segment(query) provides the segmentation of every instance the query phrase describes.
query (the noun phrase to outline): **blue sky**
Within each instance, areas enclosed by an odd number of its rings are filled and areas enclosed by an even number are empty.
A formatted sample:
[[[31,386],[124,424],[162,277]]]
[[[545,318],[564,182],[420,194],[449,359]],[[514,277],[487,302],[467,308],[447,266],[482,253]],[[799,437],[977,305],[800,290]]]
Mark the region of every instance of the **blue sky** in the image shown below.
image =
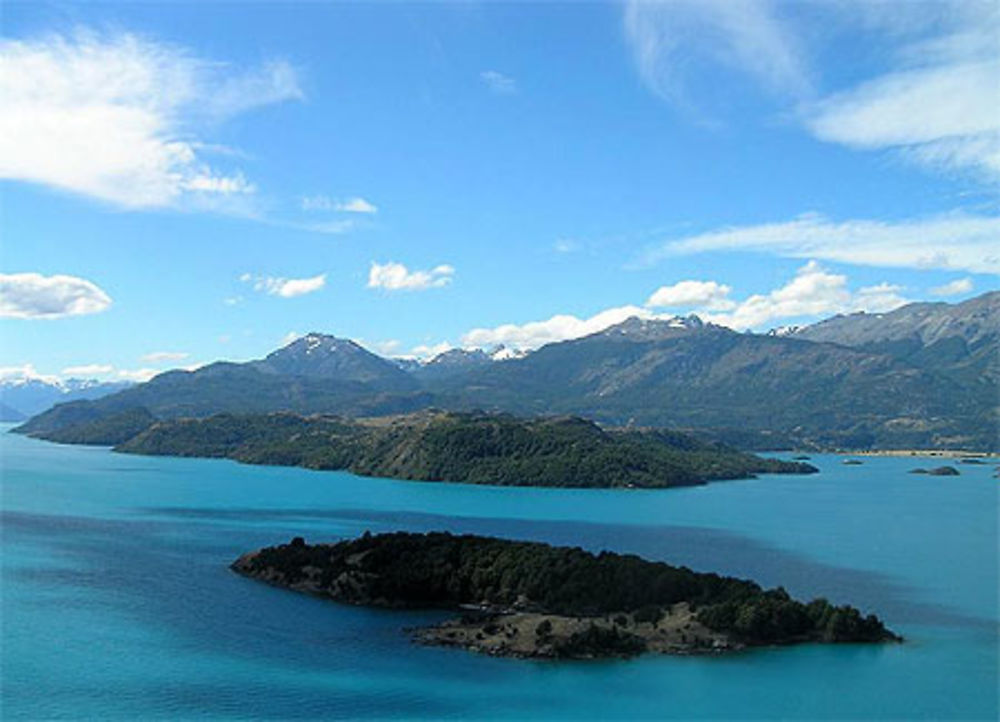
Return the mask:
[[[0,59],[1,373],[143,378],[162,368],[262,356],[295,334],[315,330],[355,338],[382,354],[405,355],[464,345],[532,347],[598,330],[627,316],[693,313],[734,328],[760,330],[856,310],[885,311],[911,300],[960,300],[996,287],[1000,258],[997,182],[1000,178],[1000,20],[995,2],[782,2],[707,0],[695,3],[174,3],[5,3]]]

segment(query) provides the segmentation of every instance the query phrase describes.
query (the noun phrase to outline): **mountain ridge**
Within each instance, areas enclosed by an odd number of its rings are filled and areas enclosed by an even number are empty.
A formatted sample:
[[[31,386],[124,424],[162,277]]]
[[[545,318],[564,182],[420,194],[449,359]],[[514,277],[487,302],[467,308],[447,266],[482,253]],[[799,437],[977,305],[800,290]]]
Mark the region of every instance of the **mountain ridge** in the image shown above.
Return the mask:
[[[219,362],[194,371],[172,371],[102,400],[57,408],[29,420],[20,431],[43,437],[75,424],[84,416],[99,417],[141,406],[157,419],[208,416],[219,412],[250,413],[281,411],[359,416],[404,413],[434,406],[458,411],[480,409],[525,415],[574,413],[613,426],[657,426],[702,429],[738,429],[748,433],[772,433],[828,448],[996,448],[997,408],[996,342],[991,330],[972,332],[985,307],[988,321],[998,294],[988,294],[961,304],[930,304],[928,313],[903,310],[862,320],[867,328],[887,324],[908,339],[905,348],[896,343],[871,348],[868,336],[882,342],[871,330],[860,347],[806,336],[853,325],[853,317],[836,317],[788,334],[750,334],[703,322],[695,316],[651,320],[634,317],[581,338],[548,344],[522,357],[497,361],[481,350],[452,350],[416,367],[381,358],[352,341],[318,333],[308,334],[261,359],[241,364]],[[929,347],[913,348],[916,329],[897,329],[922,323],[943,307],[951,316],[951,337],[938,330]],[[942,345],[959,350],[952,357],[941,352]]]

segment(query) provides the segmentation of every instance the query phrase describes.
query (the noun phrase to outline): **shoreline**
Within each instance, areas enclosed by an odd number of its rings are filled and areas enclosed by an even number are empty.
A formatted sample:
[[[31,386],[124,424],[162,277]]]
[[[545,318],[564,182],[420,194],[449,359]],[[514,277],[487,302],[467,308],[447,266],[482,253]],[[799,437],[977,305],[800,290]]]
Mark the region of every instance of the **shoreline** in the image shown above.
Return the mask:
[[[830,453],[840,456],[895,457],[915,458],[919,457],[936,458],[961,459],[992,460],[1000,461],[1000,452],[922,449],[901,449],[899,450],[875,450],[853,451],[838,450]]]
[[[619,612],[590,617],[512,610],[466,614],[433,626],[409,629],[414,642],[425,645],[458,648],[491,656],[524,659],[588,659],[612,657],[628,658],[646,653],[690,656],[740,651],[747,647],[724,633],[711,630],[700,623],[687,603],[681,602],[669,607],[656,619],[645,619],[633,612]]]

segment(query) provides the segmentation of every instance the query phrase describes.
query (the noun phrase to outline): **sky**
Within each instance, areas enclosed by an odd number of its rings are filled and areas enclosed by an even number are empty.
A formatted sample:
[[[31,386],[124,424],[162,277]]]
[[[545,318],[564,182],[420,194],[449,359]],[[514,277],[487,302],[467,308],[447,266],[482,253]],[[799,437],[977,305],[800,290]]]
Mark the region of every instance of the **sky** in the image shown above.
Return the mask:
[[[381,355],[424,357],[448,348],[507,346],[523,349],[591,333],[633,315],[650,318],[691,313],[738,330],[760,331],[856,311],[880,313],[913,301],[959,301],[998,287],[1000,256],[1000,8],[995,2],[698,0],[670,2],[466,2],[345,4],[318,2],[4,2],[0,57],[0,375],[143,380],[164,369],[260,357],[301,334],[316,331],[354,339]]]

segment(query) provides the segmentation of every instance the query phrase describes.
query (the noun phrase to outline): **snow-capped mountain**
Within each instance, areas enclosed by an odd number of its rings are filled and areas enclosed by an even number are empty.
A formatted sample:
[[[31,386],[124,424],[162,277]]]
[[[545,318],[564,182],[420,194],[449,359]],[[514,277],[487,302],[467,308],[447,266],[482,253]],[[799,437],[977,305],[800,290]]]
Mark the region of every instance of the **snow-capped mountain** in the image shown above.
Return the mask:
[[[124,389],[134,384],[128,381],[107,382],[94,379],[63,379],[44,377],[19,376],[0,380],[0,421],[19,421],[39,413],[58,403],[86,399],[95,399]]]
[[[634,341],[654,341],[673,337],[686,332],[702,330],[707,325],[696,315],[692,314],[687,316],[675,316],[670,318],[648,319],[633,316],[594,335],[623,340]]]
[[[802,327],[798,325],[786,325],[773,328],[767,331],[766,335],[770,336],[781,337],[794,336],[802,330]]]
[[[494,361],[504,361],[524,358],[531,352],[523,349],[519,350],[513,349],[501,344],[488,352],[490,358]]]

